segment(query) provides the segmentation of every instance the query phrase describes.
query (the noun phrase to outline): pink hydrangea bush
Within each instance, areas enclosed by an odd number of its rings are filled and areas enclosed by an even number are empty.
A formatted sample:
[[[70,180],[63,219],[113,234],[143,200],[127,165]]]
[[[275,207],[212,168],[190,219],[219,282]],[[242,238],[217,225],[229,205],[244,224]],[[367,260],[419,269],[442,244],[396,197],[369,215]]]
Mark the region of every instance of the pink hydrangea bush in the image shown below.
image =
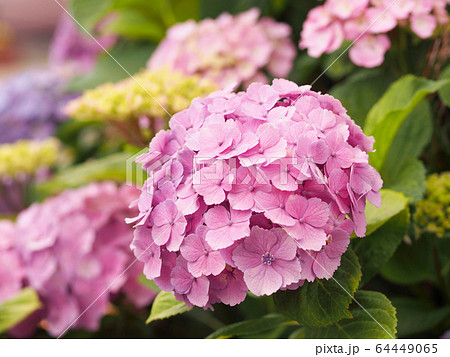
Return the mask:
[[[130,201],[137,197],[138,190],[124,186],[119,188],[113,183],[106,182],[93,184],[74,190],[69,190],[40,204],[36,204],[19,214],[14,229],[15,249],[20,254],[27,284],[37,291],[45,308],[40,314],[34,315],[30,324],[42,319],[46,319],[46,327],[51,335],[58,336],[68,327],[96,330],[113,297],[122,291],[138,308],[147,305],[156,294],[136,281],[143,270],[142,264],[138,262],[126,270],[134,260],[129,250],[129,246],[132,239],[132,229],[124,222],[124,218],[137,211],[128,208]],[[93,303],[91,307],[82,315],[81,314]]]
[[[13,222],[6,220],[0,220],[0,304],[9,299],[19,292],[22,286],[24,275],[24,270],[19,255],[14,249],[15,230]]]
[[[286,77],[290,71],[296,52],[295,47],[290,39],[291,30],[288,25],[277,22],[270,18],[259,18],[259,10],[253,9],[235,16],[225,13],[221,15],[216,19],[206,19],[198,23],[192,20],[175,25],[168,30],[166,38],[162,41],[150,59],[147,65],[150,70],[168,66],[173,70],[178,70],[189,75],[198,74],[216,82],[219,86],[224,87],[230,84],[250,83],[256,80],[261,81],[266,81],[264,70],[277,77]]]
[[[248,290],[257,295],[269,295],[281,289],[295,289],[306,280],[329,279],[340,264],[340,258],[346,250],[353,230],[360,237],[364,236],[366,227],[364,211],[367,199],[378,207],[381,203],[380,189],[383,181],[377,171],[369,165],[367,152],[372,151],[374,139],[366,136],[347,114],[339,101],[330,96],[311,91],[309,86],[300,86],[283,79],[275,79],[272,85],[252,83],[246,92],[218,91],[203,99],[195,98],[189,108],[172,116],[169,130],[159,132],[150,143],[150,150],[137,159],[149,175],[135,204],[141,213],[128,221],[136,224],[132,247],[135,255],[144,265],[144,274],[163,290],[173,291],[178,299],[192,305],[207,307],[216,302],[235,305],[243,301]]]
[[[301,49],[307,49],[310,56],[318,57],[325,53],[331,53],[339,49],[344,40],[352,42],[357,40],[350,50],[349,55],[352,62],[359,66],[366,67],[375,67],[383,64],[385,52],[391,47],[390,39],[386,34],[398,26],[410,28],[417,36],[423,39],[430,38],[437,27],[448,24],[449,19],[446,7],[449,0],[326,0],[325,4],[311,10],[304,24],[299,45]]]

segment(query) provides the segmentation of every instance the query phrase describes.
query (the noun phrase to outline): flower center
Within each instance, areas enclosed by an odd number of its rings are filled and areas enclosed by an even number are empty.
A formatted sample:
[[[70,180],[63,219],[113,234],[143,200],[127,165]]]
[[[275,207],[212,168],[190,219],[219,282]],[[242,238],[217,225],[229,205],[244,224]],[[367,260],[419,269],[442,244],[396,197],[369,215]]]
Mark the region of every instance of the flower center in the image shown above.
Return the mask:
[[[233,223],[230,219],[227,223],[228,226],[232,226],[233,224]]]
[[[173,226],[174,224],[174,220],[170,220],[169,223],[170,226]]]
[[[267,252],[261,256],[261,260],[262,264],[269,265],[271,265],[275,258],[273,255],[268,252]]]

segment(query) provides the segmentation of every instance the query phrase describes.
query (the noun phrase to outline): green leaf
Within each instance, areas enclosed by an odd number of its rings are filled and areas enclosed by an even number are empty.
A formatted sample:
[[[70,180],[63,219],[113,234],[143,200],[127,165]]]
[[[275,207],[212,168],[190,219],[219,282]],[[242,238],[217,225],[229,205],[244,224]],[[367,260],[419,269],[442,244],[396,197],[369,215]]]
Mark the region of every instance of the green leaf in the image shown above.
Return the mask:
[[[151,290],[159,293],[161,291],[159,287],[155,284],[153,280],[148,280],[144,274],[141,274],[138,279],[138,282],[142,285],[146,287]]]
[[[380,190],[382,200],[382,204],[380,208],[375,207],[369,201],[366,206],[365,213],[367,224],[366,236],[371,234],[374,232],[389,220],[403,210],[404,210],[408,203],[407,198],[401,193],[386,189]]]
[[[110,180],[119,182],[123,182],[127,179],[126,172],[126,165],[127,161],[130,157],[130,155],[126,153],[118,153],[99,159],[95,159],[66,169],[57,174],[50,180],[35,187],[38,196],[47,196],[56,194],[68,188],[74,188],[96,181]]]
[[[392,298],[392,304],[397,308],[398,326],[398,337],[402,338],[429,330],[450,317],[450,306],[446,306],[441,308],[436,308],[426,303],[410,298]]]
[[[225,338],[246,336],[253,335],[269,331],[278,327],[287,321],[286,317],[278,314],[270,314],[257,319],[248,320],[232,324],[224,327],[214,332],[206,337],[209,339]]]
[[[389,150],[400,127],[405,120],[412,111],[427,95],[435,92],[446,84],[450,82],[449,80],[433,81],[411,75],[407,75],[394,82],[383,96],[375,105],[368,114],[365,124],[364,131],[367,135],[373,135],[376,141],[374,147],[377,151],[370,153],[370,161],[372,166],[379,170],[383,167]]]
[[[310,78],[312,74],[319,65],[319,60],[315,58],[309,56],[305,53],[298,56],[294,63],[293,68],[290,73],[288,79],[298,84],[307,83]]]
[[[325,71],[326,75],[332,79],[337,80],[341,79],[355,70],[356,66],[352,63],[348,55],[341,55],[349,45],[346,41],[341,48],[330,54],[322,55],[322,70]]]
[[[70,12],[77,22],[79,22],[87,31],[92,32],[94,28],[98,21],[110,11],[113,1],[114,0],[98,0],[94,1],[90,0],[70,0],[69,3]],[[80,31],[85,32],[81,28]]]
[[[378,292],[358,290],[355,295],[355,300],[360,303],[353,302],[350,307],[350,312],[354,318],[344,319],[328,327],[320,328],[306,328],[306,338],[369,338],[373,339],[380,338],[395,338],[397,321],[396,316],[396,311],[387,297]]]
[[[350,116],[358,125],[363,126],[366,116],[372,107],[387,89],[393,80],[392,76],[383,72],[379,69],[373,70],[364,69],[358,71],[336,85],[331,89],[330,94],[341,101],[343,106],[347,109]]]
[[[100,57],[93,71],[87,75],[76,77],[69,83],[68,90],[78,92],[94,88],[107,82],[116,82],[129,77],[145,67],[146,63],[150,57],[156,45],[149,42],[137,42],[129,43],[121,42],[109,51],[110,57],[106,52]]]
[[[6,331],[20,322],[32,313],[41,307],[41,303],[37,294],[33,289],[29,288],[25,288],[12,298],[7,300],[0,304],[0,333]]]
[[[348,310],[350,304],[354,293],[357,289],[361,278],[361,269],[356,254],[350,249],[341,257],[341,265],[330,280],[321,279],[317,279],[313,282],[307,282],[300,288],[294,291],[288,290],[284,291],[280,291],[274,295],[274,301],[278,311],[306,326],[327,326],[345,317],[351,316]]]
[[[305,328],[303,327],[300,328],[295,330],[290,334],[288,338],[291,339],[304,339],[305,337]]]
[[[404,194],[411,199],[412,203],[421,199],[426,189],[426,169],[423,163],[418,159],[410,157],[402,165],[398,165],[400,169],[397,173],[388,173],[388,170],[384,170],[383,178],[384,182],[384,187]]]
[[[403,285],[409,285],[418,283],[424,281],[436,282],[433,258],[433,255],[430,237],[423,237],[418,240],[411,243],[402,242],[390,260],[384,265],[380,271],[383,277],[387,280],[396,284]]]
[[[108,26],[108,30],[116,34],[135,39],[146,39],[151,41],[158,42],[165,37],[165,27],[161,24],[153,21],[137,10],[129,9],[125,9],[119,12],[119,16],[117,20],[113,22]]]
[[[353,249],[357,255],[362,268],[362,275],[361,286],[364,286],[381,268],[391,257],[407,232],[409,224],[409,211],[406,207],[402,211],[390,219],[383,225],[373,233],[361,239],[353,239],[351,243]]]
[[[156,297],[152,305],[151,312],[146,322],[147,324],[153,321],[158,320],[165,319],[170,317],[191,310],[184,302],[177,301],[174,296],[172,292],[161,291]]]
[[[252,8],[257,7],[262,11],[262,15],[269,15],[271,6],[271,1],[267,0],[232,0],[222,1],[200,0],[200,18],[216,18],[221,14],[225,12],[232,14],[237,14],[248,10]]]
[[[418,157],[430,141],[433,129],[433,122],[431,110],[429,102],[426,100],[422,100],[412,111],[406,118],[400,127],[390,148],[387,157],[381,173],[384,180],[387,173],[393,176],[398,175],[401,170],[401,164],[411,157]]]
[[[441,88],[438,93],[440,98],[445,104],[446,106],[450,106],[450,83]],[[450,65],[447,65],[440,75],[440,79],[444,80],[445,79],[450,79]]]

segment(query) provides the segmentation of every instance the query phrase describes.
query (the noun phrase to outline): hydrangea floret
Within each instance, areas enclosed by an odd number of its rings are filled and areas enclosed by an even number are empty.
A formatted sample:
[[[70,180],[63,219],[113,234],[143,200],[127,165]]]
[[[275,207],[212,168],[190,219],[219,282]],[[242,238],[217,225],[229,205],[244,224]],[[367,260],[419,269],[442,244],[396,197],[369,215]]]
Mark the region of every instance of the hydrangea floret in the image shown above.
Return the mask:
[[[204,96],[217,89],[216,85],[210,81],[195,75],[185,75],[180,72],[164,68],[156,70],[145,70],[131,78],[115,83],[106,83],[94,89],[85,91],[82,96],[69,102],[65,110],[70,117],[80,120],[93,120],[104,121],[112,124],[122,132],[128,139],[136,141],[137,136],[140,142],[136,143],[148,142],[147,137],[165,127],[170,115],[185,109],[189,106],[192,99],[199,96]],[[146,128],[150,131],[145,136]]]
[[[353,231],[360,237],[364,236],[366,228],[365,211],[366,199],[378,207],[381,203],[380,189],[383,181],[377,171],[369,165],[367,152],[373,151],[374,138],[366,136],[348,115],[338,100],[283,79],[275,79],[272,85],[253,82],[245,92],[234,93],[231,89],[214,92],[205,98],[195,98],[189,108],[174,115],[169,122],[170,129],[158,133],[150,143],[150,150],[137,159],[149,175],[135,204],[141,213],[127,222],[136,224],[132,247],[137,259],[143,262],[145,275],[164,290],[174,292],[176,298],[190,305],[208,307],[217,302],[234,305],[244,301],[247,290],[256,295],[270,295],[281,289],[296,289],[306,280],[329,279],[340,264],[340,260],[348,245]]]
[[[45,309],[33,315],[27,323],[34,324],[44,319],[46,328],[51,335],[57,336],[69,328],[82,328],[95,331],[99,326],[100,321],[107,311],[111,300],[121,292],[138,307],[146,306],[156,294],[138,282],[138,278],[142,272],[142,264],[138,262],[130,267],[134,259],[129,249],[133,234],[132,230],[123,220],[133,212],[129,207],[131,201],[138,196],[138,190],[127,186],[118,187],[112,182],[90,184],[78,189],[66,191],[41,203],[36,203],[20,213],[15,224],[13,233],[15,249],[20,254],[27,283],[38,292]]]
[[[426,184],[426,191],[423,200],[417,202],[414,217],[418,235],[427,232],[435,235],[440,238],[450,235],[450,172],[442,172],[444,173],[430,175],[427,179]]]
[[[302,29],[301,38],[299,45],[301,49],[307,49],[310,56],[319,57],[325,53],[331,53],[339,49],[345,39],[351,42],[356,41],[348,53],[352,62],[359,66],[366,67],[376,67],[383,63],[385,54],[391,45],[388,33],[398,26],[409,29],[419,37],[423,39],[431,37],[439,26],[445,28],[449,21],[447,9],[448,0],[326,0],[325,4],[316,7],[310,11]]]
[[[235,16],[226,13],[222,14],[216,19],[209,18],[197,23],[192,20],[172,26],[168,31],[166,37],[160,44],[153,54],[148,63],[148,68],[155,69],[168,65],[171,69],[179,70],[187,74],[197,74],[215,81],[221,88],[233,84],[242,84],[247,85],[254,81],[267,81],[264,70],[276,77],[286,77],[290,71],[296,54],[295,47],[290,39],[291,29],[287,24],[280,23],[265,17],[259,19],[259,10],[255,8]]]

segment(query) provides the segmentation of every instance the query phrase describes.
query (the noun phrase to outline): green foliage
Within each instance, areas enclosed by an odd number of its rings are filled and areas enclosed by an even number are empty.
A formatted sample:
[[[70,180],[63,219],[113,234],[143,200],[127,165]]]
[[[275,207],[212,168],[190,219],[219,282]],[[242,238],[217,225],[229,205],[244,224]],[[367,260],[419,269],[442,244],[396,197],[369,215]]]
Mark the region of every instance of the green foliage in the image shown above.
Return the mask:
[[[418,200],[422,197],[426,187],[425,185],[426,171],[424,164],[416,158],[410,157],[404,161],[402,165],[399,164],[400,170],[395,174],[387,170],[383,170],[385,173],[383,177],[384,181],[384,187],[388,188],[395,191],[403,193],[414,202]]]
[[[401,126],[389,150],[385,163],[381,172],[384,182],[384,187],[393,189],[404,193],[415,201],[419,200],[422,196],[425,189],[425,178],[426,170],[423,163],[414,158],[418,157],[429,142],[432,134],[432,116],[430,106],[427,100],[423,100],[417,106],[408,116]]]
[[[407,207],[408,201],[403,194],[391,190],[385,189],[380,190],[382,200],[382,204],[380,208],[378,208],[367,202],[365,212],[367,224],[367,228],[366,235],[370,235],[384,224],[390,219],[395,216]]]
[[[225,12],[232,14],[235,14],[246,11],[254,7],[258,7],[263,15],[267,15],[271,13],[273,9],[281,9],[284,5],[285,1],[261,0],[232,0],[222,1],[200,0],[200,18],[217,18],[221,14]]]
[[[277,328],[287,322],[286,317],[278,314],[270,314],[257,319],[253,319],[241,322],[236,323],[229,325],[217,330],[211,334],[206,338],[210,339],[224,338],[237,337],[243,337],[263,333]]]
[[[164,37],[167,28],[178,22],[183,22],[189,19],[197,19],[199,11],[199,0],[102,0],[93,2],[89,0],[70,0],[70,7],[74,17],[87,31],[92,32],[95,28],[101,18],[110,13],[114,12],[114,17],[108,25],[102,31],[112,33],[134,39],[143,39],[158,42]]]
[[[445,104],[446,106],[450,106],[450,83],[441,88],[438,93],[440,98]],[[449,80],[450,78],[450,65],[447,65],[440,75],[440,79],[443,80]]]
[[[112,0],[99,0],[95,1],[89,0],[69,0],[69,6],[70,12],[76,21],[90,33],[92,33],[95,27],[99,20],[105,16],[111,9]]]
[[[385,279],[393,283],[401,285],[407,285],[416,284],[423,281],[429,281],[434,282],[436,281],[433,258],[432,245],[429,237],[424,237],[414,242],[402,242],[401,244],[392,257],[382,268],[380,272]]]
[[[350,116],[358,125],[363,126],[366,117],[371,108],[388,88],[393,79],[392,75],[387,74],[378,69],[372,70],[362,69],[349,76],[344,80],[336,85],[331,89],[330,94],[340,100]]]
[[[153,280],[148,280],[144,274],[141,274],[138,279],[138,282],[144,286],[151,290],[159,293],[161,291],[159,287],[155,284]]]
[[[409,298],[392,298],[392,304],[397,308],[398,324],[398,337],[402,338],[426,331],[433,328],[450,317],[450,306],[447,306],[439,308],[434,307],[428,303]]]
[[[321,63],[322,65],[322,71],[324,71],[327,76],[334,80],[338,80],[343,78],[353,72],[357,67],[353,64],[349,58],[347,53],[343,53],[350,44],[345,41],[341,48],[330,54],[323,55]]]
[[[391,85],[390,87],[370,111],[366,119],[364,130],[367,135],[374,135],[376,142],[374,147],[377,151],[370,153],[370,162],[376,169],[381,170],[385,164],[386,158],[390,148],[401,126],[408,116],[413,110],[427,95],[435,92],[450,82],[449,80],[434,81],[410,75],[401,78]]]
[[[321,279],[317,279],[313,282],[306,282],[301,288],[294,291],[290,290],[280,291],[274,295],[274,301],[278,311],[299,322],[300,324],[310,326],[326,326],[338,321],[346,317],[351,317],[348,308],[352,300],[353,295],[357,289],[361,278],[361,270],[356,254],[349,248],[346,253],[342,256],[340,266],[331,279],[327,280]]]
[[[409,216],[409,211],[406,206],[404,209],[390,219],[373,233],[361,239],[353,239],[351,245],[358,257],[361,265],[362,275],[361,286],[367,283],[381,268],[392,256],[408,230]]]
[[[41,307],[41,303],[37,294],[33,289],[29,288],[25,288],[12,298],[7,300],[0,304],[0,333],[4,332],[13,327],[24,319],[32,313]]]
[[[68,188],[75,188],[87,184],[91,182],[109,180],[120,182],[124,182],[126,179],[126,163],[130,156],[128,153],[117,153],[100,159],[94,159],[78,165],[73,166],[64,170],[57,174],[50,180],[38,185],[35,187],[38,197],[44,197],[56,194]]]
[[[396,312],[390,301],[382,293],[371,291],[366,291],[358,290],[355,295],[355,299],[358,303],[354,301],[350,307],[350,312],[353,317],[341,320],[328,327],[316,328],[312,327],[306,329],[306,338],[395,338],[397,321],[396,316]]]
[[[130,9],[123,9],[120,13],[118,19],[108,26],[109,31],[129,38],[140,39],[148,39],[157,42],[163,38],[166,33],[163,25],[149,21],[148,17],[136,10]]]
[[[310,79],[312,74],[319,64],[319,60],[309,56],[306,54],[300,54],[296,59],[293,65],[293,68],[290,73],[288,79],[297,83],[301,85],[303,84],[307,84]]]
[[[144,42],[135,42],[131,43],[121,42],[109,51],[110,55],[106,53],[102,54],[93,70],[90,74],[76,77],[68,84],[68,91],[80,92],[85,90],[94,88],[106,82],[116,82],[123,79],[128,78],[144,67],[155,47],[155,44]]]
[[[146,322],[147,324],[153,321],[158,320],[165,319],[170,317],[191,310],[184,302],[177,301],[174,296],[172,292],[161,291],[156,297],[152,305],[151,313]]]

